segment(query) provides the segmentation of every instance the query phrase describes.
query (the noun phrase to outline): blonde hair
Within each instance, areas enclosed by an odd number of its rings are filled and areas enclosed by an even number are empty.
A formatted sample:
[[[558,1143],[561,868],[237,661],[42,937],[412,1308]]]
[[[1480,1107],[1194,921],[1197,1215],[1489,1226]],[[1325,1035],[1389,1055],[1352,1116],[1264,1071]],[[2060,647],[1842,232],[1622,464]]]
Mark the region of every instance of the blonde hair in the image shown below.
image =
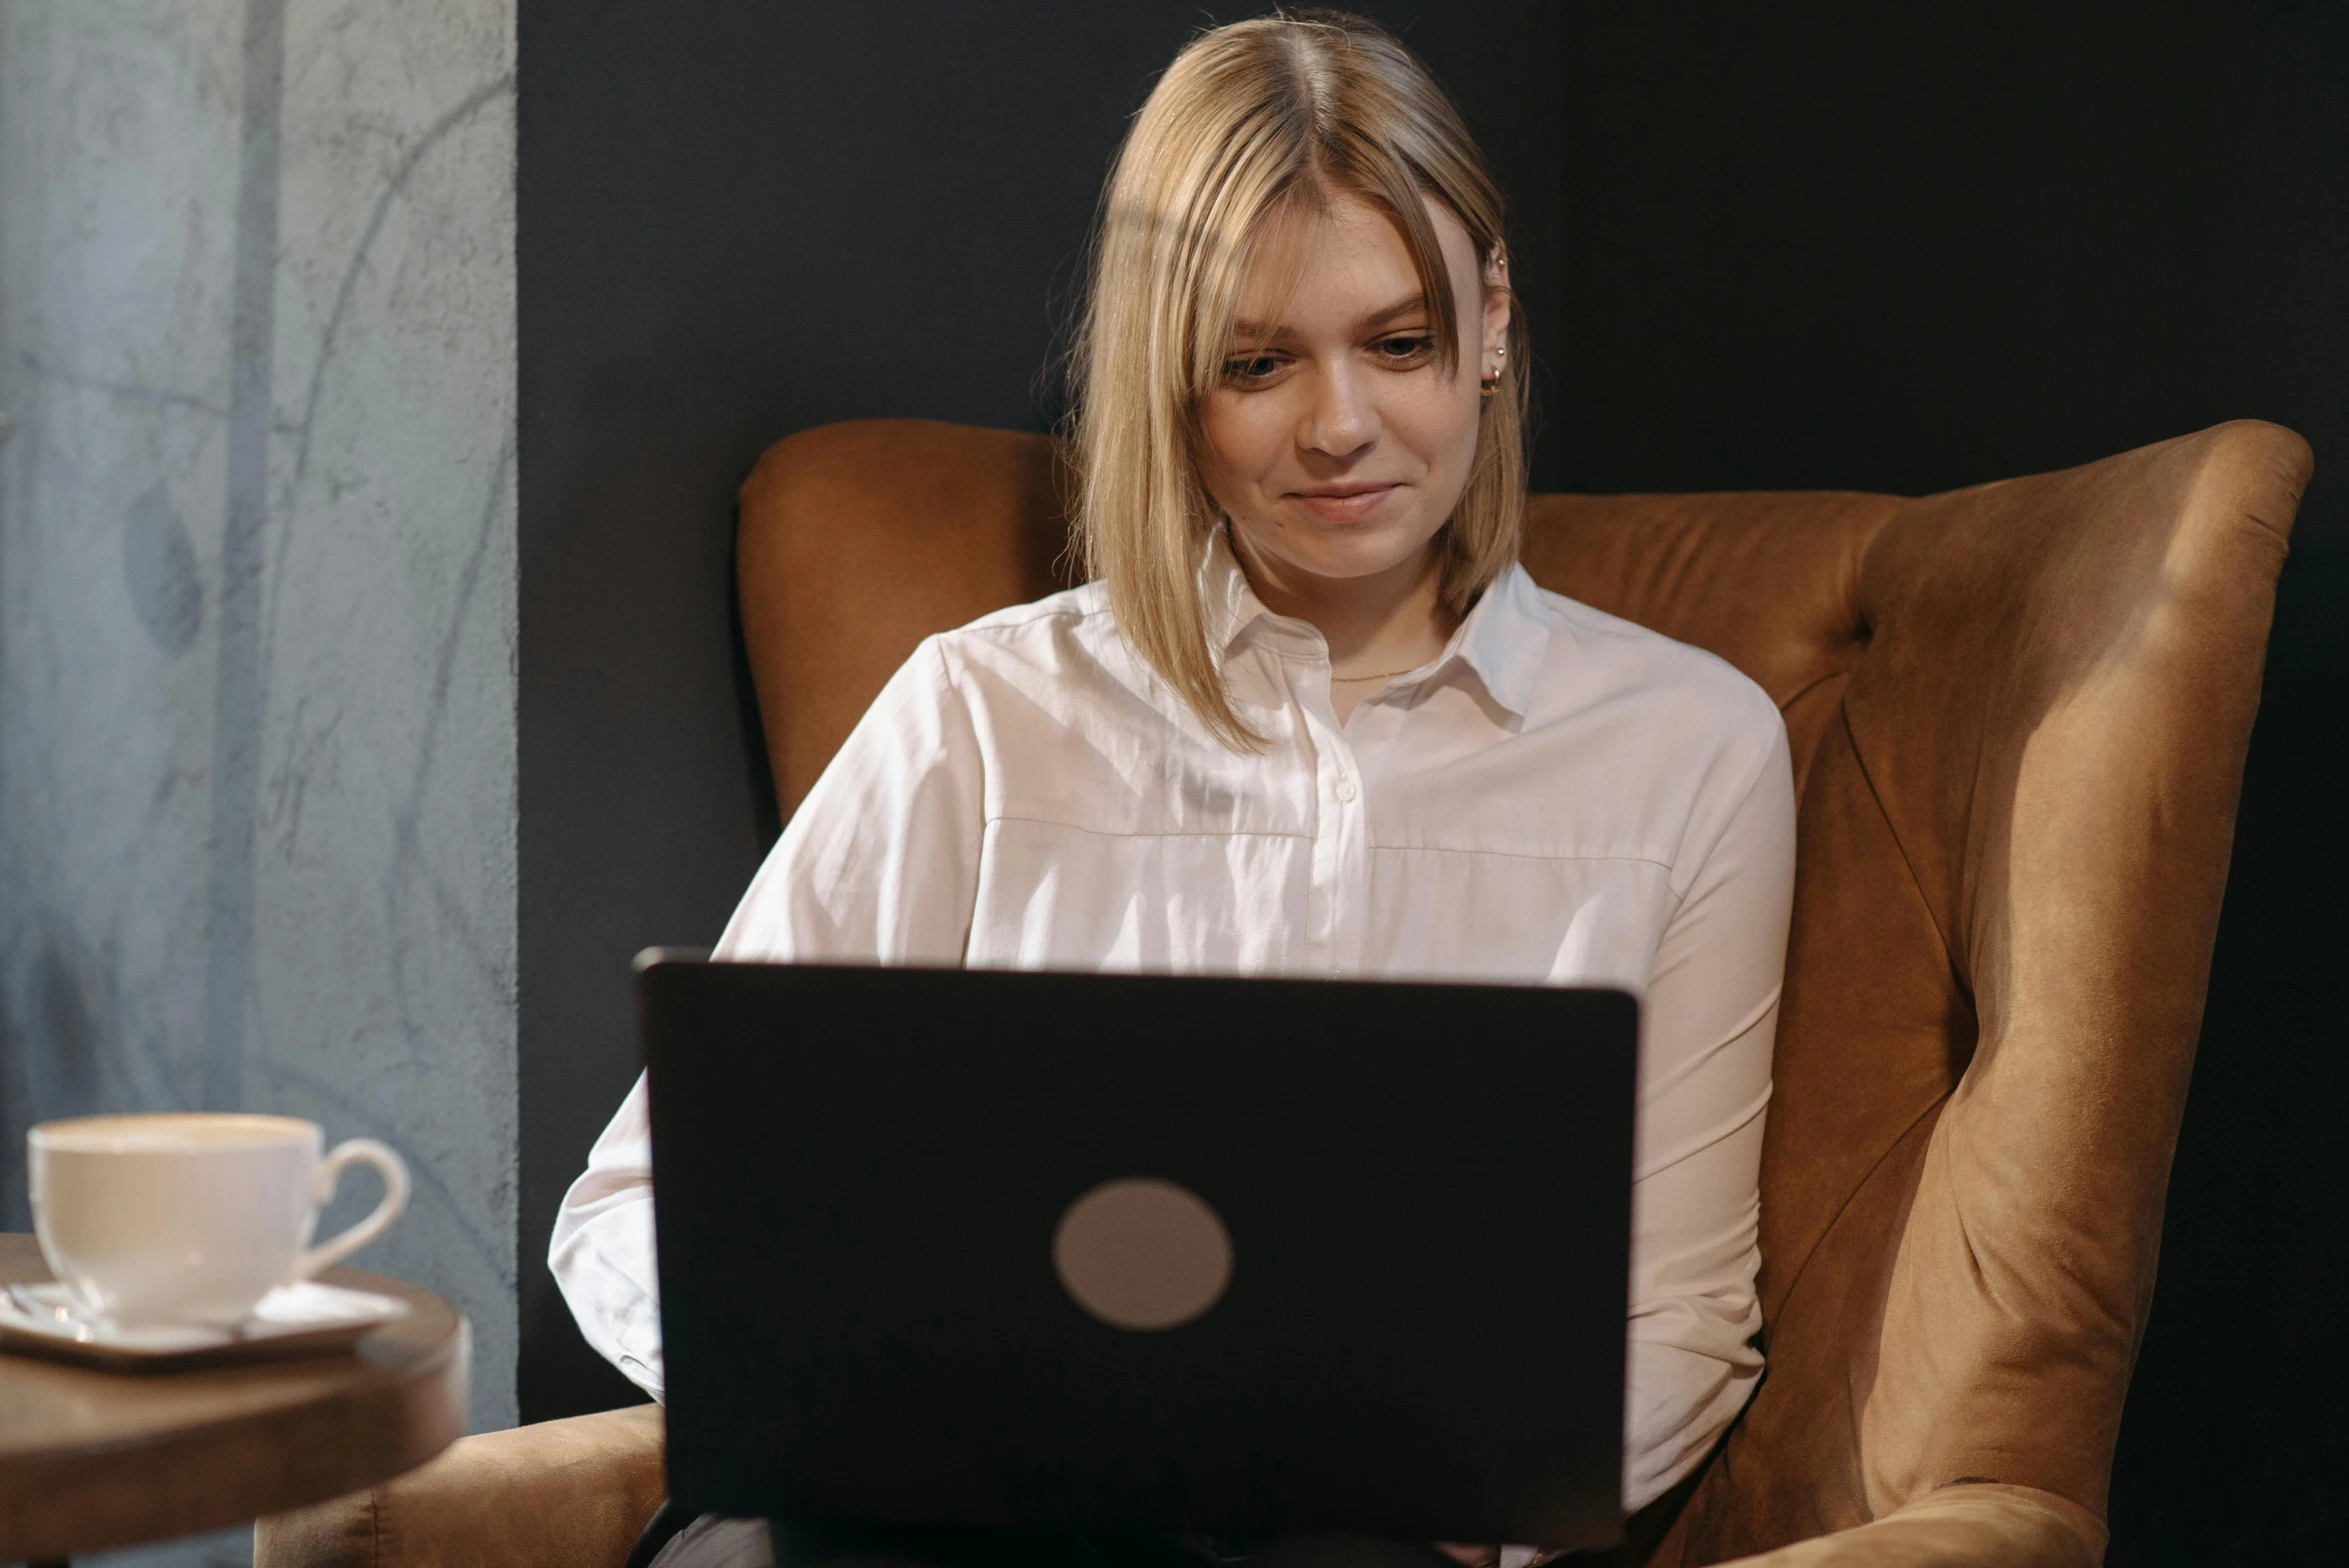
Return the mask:
[[[1421,65],[1393,36],[1362,18],[1315,9],[1244,21],[1201,33],[1179,53],[1140,111],[1110,171],[1091,247],[1088,298],[1072,352],[1077,539],[1088,574],[1103,580],[1121,634],[1225,744],[1243,751],[1261,743],[1234,710],[1206,635],[1197,572],[1219,513],[1201,478],[1199,409],[1218,382],[1246,273],[1268,220],[1292,204],[1350,194],[1389,217],[1412,255],[1447,374],[1458,373],[1463,336],[1445,259],[1422,197],[1441,203],[1464,226],[1481,269],[1503,245],[1503,199],[1455,107]],[[1472,472],[1439,538],[1442,602],[1458,615],[1516,558],[1524,496],[1525,326],[1513,308],[1499,386],[1484,402]]]

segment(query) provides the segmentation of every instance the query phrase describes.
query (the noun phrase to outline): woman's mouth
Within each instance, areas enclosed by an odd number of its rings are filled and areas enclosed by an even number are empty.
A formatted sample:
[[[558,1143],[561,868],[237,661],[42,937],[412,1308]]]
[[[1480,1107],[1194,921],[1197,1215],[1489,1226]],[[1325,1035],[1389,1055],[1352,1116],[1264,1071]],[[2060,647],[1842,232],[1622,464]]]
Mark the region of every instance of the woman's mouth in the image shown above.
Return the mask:
[[[1401,488],[1399,484],[1390,483],[1345,483],[1318,486],[1291,492],[1291,496],[1315,515],[1329,522],[1356,522],[1370,515],[1390,495]]]

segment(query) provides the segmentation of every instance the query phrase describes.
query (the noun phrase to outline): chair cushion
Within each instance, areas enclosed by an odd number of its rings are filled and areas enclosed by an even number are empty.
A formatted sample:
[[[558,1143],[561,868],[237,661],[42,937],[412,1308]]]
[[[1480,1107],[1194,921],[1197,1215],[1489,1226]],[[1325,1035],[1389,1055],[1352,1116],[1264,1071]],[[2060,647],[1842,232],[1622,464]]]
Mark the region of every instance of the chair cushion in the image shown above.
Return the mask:
[[[364,1492],[256,1522],[254,1568],[624,1568],[630,1549],[666,1494],[661,1408],[647,1405],[465,1437],[426,1465]]]

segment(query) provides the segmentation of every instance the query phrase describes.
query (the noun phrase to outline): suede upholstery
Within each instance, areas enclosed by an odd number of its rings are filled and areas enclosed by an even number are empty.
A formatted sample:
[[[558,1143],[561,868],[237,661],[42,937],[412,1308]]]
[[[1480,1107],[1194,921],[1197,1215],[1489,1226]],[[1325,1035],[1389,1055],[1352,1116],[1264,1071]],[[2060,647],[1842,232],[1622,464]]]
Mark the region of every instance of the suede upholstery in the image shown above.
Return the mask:
[[[1786,715],[1801,796],[1795,912],[1762,1173],[1762,1291],[1770,1371],[1650,1561],[1665,1568],[1760,1555],[1774,1567],[1980,1563],[2086,1568],[2102,1560],[2107,1482],[2124,1394],[2150,1300],[2168,1174],[2192,1061],[2276,578],[2312,456],[2289,430],[2241,421],[2071,470],[1924,498],[1799,493],[1533,498],[1523,559],[1539,583],[1723,655],[1765,687]],[[783,811],[794,808],[880,686],[923,636],[1052,590],[1068,572],[1055,453],[1043,438],[904,420],[813,429],[773,447],[743,488],[739,553],[745,627]],[[412,1531],[461,1532],[493,1484],[514,1508],[569,1515],[584,1473],[571,1461],[527,1481],[544,1427],[480,1438],[371,1496]],[[264,1531],[263,1567],[362,1560],[279,1547],[294,1535]],[[505,1556],[507,1562],[621,1563],[628,1542],[616,1532],[601,1552]],[[631,1451],[611,1484],[640,1499],[642,1454]],[[409,1548],[404,1563],[484,1561],[453,1545],[436,1555]]]
[[[255,1563],[265,1568],[619,1568],[666,1494],[661,1408],[651,1404],[463,1438],[414,1471],[358,1494],[259,1520],[255,1528]]]

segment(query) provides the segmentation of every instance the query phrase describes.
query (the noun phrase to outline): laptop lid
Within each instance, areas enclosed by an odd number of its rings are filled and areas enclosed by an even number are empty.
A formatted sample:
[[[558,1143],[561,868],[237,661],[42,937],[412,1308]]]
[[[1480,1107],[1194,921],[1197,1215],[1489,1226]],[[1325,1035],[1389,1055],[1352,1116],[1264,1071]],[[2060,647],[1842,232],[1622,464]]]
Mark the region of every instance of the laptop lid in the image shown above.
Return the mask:
[[[932,1523],[1148,1525],[1244,1538],[1322,1530],[1587,1548],[1618,1540],[1637,1004],[1620,991],[712,963],[650,953],[636,979],[650,1084],[672,1493],[682,1506],[726,1515]]]

